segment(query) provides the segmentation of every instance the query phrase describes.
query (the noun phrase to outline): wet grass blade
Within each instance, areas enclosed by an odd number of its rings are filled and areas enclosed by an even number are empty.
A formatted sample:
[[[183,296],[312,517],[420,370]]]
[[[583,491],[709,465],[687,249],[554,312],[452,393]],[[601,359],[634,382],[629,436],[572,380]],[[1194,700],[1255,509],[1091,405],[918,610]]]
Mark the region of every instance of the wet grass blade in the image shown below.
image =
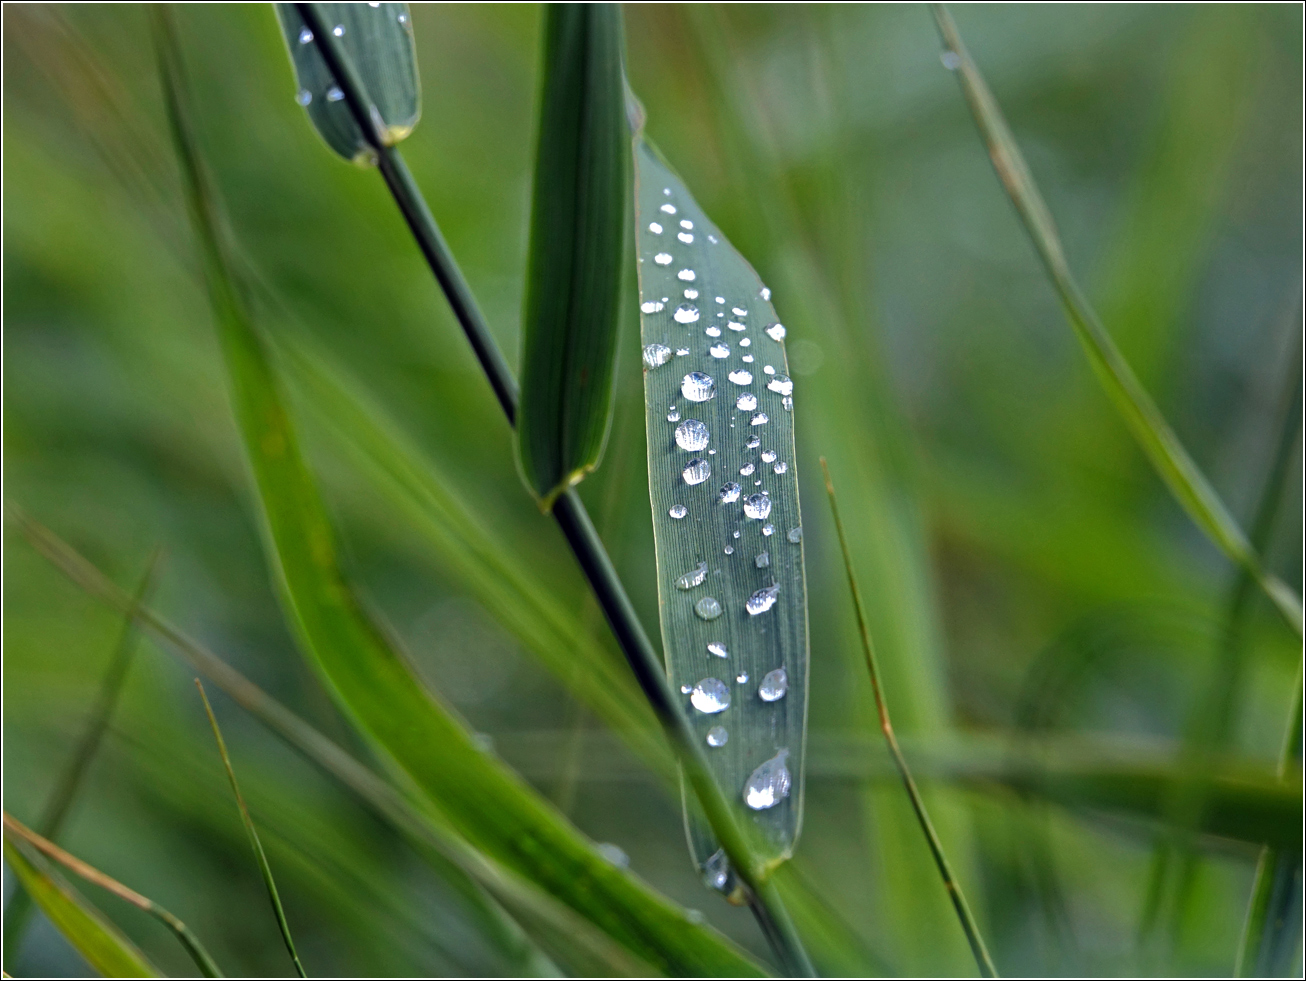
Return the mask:
[[[224,976],[198,938],[180,919],[156,903],[72,855],[27,827],[5,812],[3,818],[6,837],[12,835],[85,880],[102,888],[156,918],[172,931],[190,955],[204,977],[220,978]]]
[[[420,89],[409,6],[405,3],[319,3],[324,20],[356,63],[374,102],[377,127],[387,145],[395,145],[412,132],[420,117]],[[342,91],[323,59],[312,30],[305,23],[295,4],[277,2],[274,6],[293,66],[297,85],[297,101],[304,107],[317,132],[335,152],[354,163],[375,164],[376,154],[344,102]]]
[[[40,854],[28,843],[10,831],[6,820],[4,840],[4,858],[18,880],[55,927],[86,960],[94,970],[106,977],[134,978],[163,976],[128,938],[50,867]]]
[[[224,740],[201,681],[197,678],[195,682],[205,709],[242,821],[267,891],[284,944],[299,976],[308,976],[298,955],[275,881],[262,844],[239,787]]]
[[[840,517],[832,481],[826,460],[823,456],[820,461],[833,519],[843,558],[880,726],[894,762],[941,877],[982,976],[997,977],[997,972],[974,917],[944,851],[911,772],[897,742],[881,686],[879,671],[850,551]]]
[[[707,747],[712,773],[736,808],[758,828],[762,860],[772,866],[791,856],[802,822],[808,657],[807,612],[790,379],[781,326],[759,277],[704,214],[680,180],[643,138],[636,136],[636,214],[650,488],[657,559],[660,615],[667,673],[700,742]],[[694,857],[712,883],[729,891],[731,880],[713,833],[691,816],[690,833]]]
[[[1072,275],[1053,220],[996,101],[963,44],[950,14],[942,4],[930,5],[945,47],[945,61],[957,74],[961,87],[987,146],[994,168],[1025,226],[1098,379],[1167,487],[1192,520],[1231,561],[1248,571],[1300,637],[1303,632],[1302,602],[1287,584],[1266,570],[1240,527],[1179,440],[1122,355]]]
[[[523,478],[546,512],[560,493],[597,467],[611,423],[615,358],[626,241],[629,170],[624,94],[622,17],[619,4],[550,3],[545,12],[541,95],[524,318],[517,452]]]

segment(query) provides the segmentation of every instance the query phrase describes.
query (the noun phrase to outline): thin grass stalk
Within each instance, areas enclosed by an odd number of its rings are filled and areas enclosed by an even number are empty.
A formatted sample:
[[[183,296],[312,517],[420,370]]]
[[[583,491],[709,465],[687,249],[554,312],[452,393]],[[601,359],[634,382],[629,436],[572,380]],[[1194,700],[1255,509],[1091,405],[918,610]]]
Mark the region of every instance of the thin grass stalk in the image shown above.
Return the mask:
[[[1264,591],[1300,638],[1303,634],[1302,601],[1285,582],[1269,572],[1233,517],[1179,440],[1115,344],[1070,271],[1055,224],[996,101],[961,40],[955,24],[943,3],[930,6],[946,50],[945,63],[957,73],[965,96],[988,149],[994,169],[1018,213],[1062,303],[1063,308],[1100,381],[1164,483],[1193,521],[1230,560],[1243,567]]]
[[[784,969],[793,975],[815,976],[814,968],[774,886],[767,881],[768,870],[757,865],[740,826],[710,772],[706,758],[667,683],[664,666],[644,630],[578,493],[570,488],[558,496],[552,512],[580,564],[633,671],[678,756],[712,826],[731,861],[755,900],[755,913],[764,908],[768,915],[759,921]],[[317,40],[322,54],[339,84],[360,128],[376,151],[382,175],[458,319],[510,423],[515,423],[519,388],[422,195],[396,147],[388,146],[360,76],[314,3],[295,4]]]
[[[308,977],[298,955],[274,878],[260,839],[239,787],[222,734],[201,680],[197,677],[194,681],[200,695],[228,778],[248,837],[268,893],[285,946],[300,977]]]
[[[820,461],[834,522],[846,570],[880,726],[909,799],[982,976],[995,979],[998,975],[960,884],[956,879],[895,735],[882,689],[875,653],[860,592],[856,580],[852,558],[839,512],[830,472],[825,458],[821,456]]]
[[[198,938],[179,918],[158,904],[121,883],[64,850],[45,837],[27,827],[5,811],[3,815],[3,825],[6,832],[19,838],[81,878],[105,890],[156,918],[174,933],[195,962],[204,977],[217,978],[225,977]]]

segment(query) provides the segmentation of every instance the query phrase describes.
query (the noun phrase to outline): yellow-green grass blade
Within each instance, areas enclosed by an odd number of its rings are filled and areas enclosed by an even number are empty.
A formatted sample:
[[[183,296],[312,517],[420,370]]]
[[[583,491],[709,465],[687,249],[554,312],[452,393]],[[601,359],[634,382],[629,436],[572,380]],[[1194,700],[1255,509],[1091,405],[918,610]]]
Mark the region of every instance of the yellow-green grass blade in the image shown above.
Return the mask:
[[[1303,631],[1302,601],[1287,584],[1265,569],[1245,535],[1143,387],[1086,298],[1070,270],[1055,224],[997,103],[962,42],[953,19],[942,4],[931,5],[945,48],[945,61],[955,71],[983,137],[998,176],[1026,228],[1097,377],[1168,489],[1196,524],[1231,561],[1246,569],[1300,636]]]
[[[636,136],[636,225],[650,489],[658,571],[659,606],[667,671],[726,795],[758,829],[763,860],[774,865],[791,855],[801,827],[808,660],[806,596],[793,422],[793,393],[781,326],[759,277],[706,216],[679,178],[641,136]],[[692,855],[714,885],[731,886],[714,838],[686,800]]]
[[[378,115],[378,129],[389,146],[398,143],[414,129],[420,116],[420,86],[408,3],[324,3],[318,5],[324,19],[347,50],[362,77]],[[299,104],[303,105],[316,131],[336,154],[359,164],[375,163],[375,154],[346,105],[340,87],[324,61],[316,39],[293,3],[278,3],[274,5],[294,70]]]
[[[543,33],[542,79],[522,344],[521,385],[516,445],[521,475],[546,512],[558,495],[597,467],[610,426],[629,191],[628,133],[624,105],[622,16],[619,4],[554,3],[547,5]]]
[[[84,958],[91,967],[105,977],[163,977],[161,973],[127,937],[49,866],[38,852],[6,829],[4,840],[4,858],[21,884],[55,927]]]
[[[209,281],[210,294],[229,379],[232,402],[258,492],[269,558],[289,623],[307,657],[347,716],[383,756],[394,763],[471,843],[541,886],[658,970],[673,973],[754,973],[757,967],[712,932],[626,872],[613,866],[559,813],[510,770],[480,748],[467,728],[420,683],[396,644],[360,605],[339,566],[332,527],[313,478],[305,465],[261,336],[252,325],[231,274],[219,236],[215,209],[192,136],[175,44],[163,35],[164,80],[177,149]]]

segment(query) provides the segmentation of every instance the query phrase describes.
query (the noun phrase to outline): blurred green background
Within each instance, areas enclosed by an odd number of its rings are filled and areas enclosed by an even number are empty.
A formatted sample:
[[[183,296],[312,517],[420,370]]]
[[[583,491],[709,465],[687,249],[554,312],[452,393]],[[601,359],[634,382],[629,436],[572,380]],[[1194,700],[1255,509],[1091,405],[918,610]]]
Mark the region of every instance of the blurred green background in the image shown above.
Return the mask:
[[[894,717],[1003,974],[1228,974],[1252,883],[1254,847],[1204,838],[1183,902],[1160,903],[1156,929],[1142,929],[1160,826],[1124,813],[1049,804],[986,779],[952,780],[978,754],[991,761],[1036,742],[1048,753],[1127,761],[1173,760],[1210,698],[1235,573],[1172,501],[1096,383],[990,165],[923,6],[628,6],[629,77],[648,110],[648,132],[775,293],[794,372],[811,612],[811,762],[804,833],[793,865],[860,936],[881,971],[968,974],[974,967],[880,742],[816,460],[829,458],[866,593]],[[131,588],[162,548],[155,606],[336,739],[365,753],[295,650],[276,604],[170,149],[142,6],[4,7],[4,494]],[[1249,526],[1278,440],[1284,394],[1300,369],[1302,24],[1299,6],[966,6],[953,11],[1059,222],[1071,263],[1133,367],[1245,528]],[[510,430],[379,178],[334,159],[303,116],[270,5],[195,5],[178,11],[203,139],[244,257],[276,298],[262,320],[273,336],[302,338],[402,429],[473,512],[607,645],[607,630],[552,522],[538,514],[514,472]],[[436,689],[590,836],[624,850],[634,871],[766,958],[753,918],[704,892],[686,854],[679,804],[475,598],[453,566],[340,450],[302,392],[294,402],[359,586]],[[187,669],[143,639],[116,718],[61,841],[74,852],[180,914],[231,974],[284,974],[289,968]],[[216,706],[310,974],[502,973],[459,899],[402,840],[221,696]],[[404,152],[504,349],[516,358],[525,253],[540,12],[533,5],[437,5],[413,9],[425,113]],[[32,823],[80,733],[115,643],[119,620],[53,571],[7,522],[4,555],[4,807]],[[603,467],[581,490],[647,626],[657,618],[634,318],[622,340],[617,414]],[[1259,596],[1242,637],[1228,757],[1267,768],[1276,762],[1301,654],[1299,641]],[[1302,470],[1297,444],[1267,562],[1300,594]],[[37,916],[12,974],[84,975],[81,959]],[[101,905],[169,973],[191,970],[175,940],[126,905]]]

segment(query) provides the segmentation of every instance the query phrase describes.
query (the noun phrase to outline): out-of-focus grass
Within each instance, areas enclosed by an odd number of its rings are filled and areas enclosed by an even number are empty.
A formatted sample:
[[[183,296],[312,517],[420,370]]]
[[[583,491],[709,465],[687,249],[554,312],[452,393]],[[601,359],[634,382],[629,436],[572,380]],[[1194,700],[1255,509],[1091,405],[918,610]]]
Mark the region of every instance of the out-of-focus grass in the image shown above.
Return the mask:
[[[774,288],[798,387],[812,619],[811,736],[874,733],[841,567],[821,506],[815,455],[831,458],[895,720],[911,760],[918,737],[1005,738],[1030,691],[1046,736],[1128,736],[1173,748],[1214,661],[1232,570],[1185,521],[1095,386],[986,158],[922,9],[749,7],[702,11],[638,5],[628,10],[629,69],[662,145],[703,205]],[[142,10],[112,6],[64,9],[121,94],[122,114],[104,113],[43,9],[5,8],[5,491],[127,584],[158,542],[170,556],[157,605],[328,734],[356,747],[286,636],[265,570],[205,299],[189,265],[170,171],[138,146],[167,143]],[[1288,7],[1156,8],[963,8],[954,12],[1055,212],[1074,269],[1168,419],[1245,527],[1273,452],[1275,406],[1300,286],[1300,12]],[[553,527],[524,497],[512,465],[510,433],[382,187],[326,155],[302,116],[270,9],[234,6],[182,10],[208,151],[248,259],[334,362],[342,363],[471,507],[603,644],[608,642]],[[240,837],[210,828],[201,801],[228,807],[209,742],[182,669],[144,649],[66,835],[68,848],[180,914],[230,973],[276,973],[285,959]],[[256,820],[279,814],[268,842],[305,961],[356,974],[494,970],[494,955],[458,946],[475,932],[461,903],[398,839],[241,715],[222,717]],[[957,788],[926,768],[917,775],[998,963],[1006,973],[1130,973],[1155,827],[1012,794]],[[532,7],[419,6],[414,13],[425,117],[404,150],[504,349],[515,353],[524,264],[539,15]],[[513,762],[547,745],[513,735],[562,728],[579,716],[583,749],[598,726],[460,581],[462,573],[380,498],[336,444],[310,429],[307,445],[369,601],[405,639],[423,675]],[[966,970],[968,956],[899,787],[826,776],[813,766],[797,867],[890,969],[905,973]],[[119,625],[6,533],[5,807],[32,819],[73,747]],[[766,948],[747,914],[709,900],[685,857],[677,802],[650,780],[617,779],[582,754],[571,817],[592,837],[620,845],[639,874],[763,956]],[[1222,754],[1274,765],[1300,647],[1259,597],[1246,615],[1244,686]],[[1167,973],[1228,972],[1251,884],[1255,849],[1207,837],[1203,876]],[[646,625],[657,617],[643,452],[612,452],[584,490]],[[1267,561],[1299,593],[1301,466],[1298,449]],[[66,946],[38,922],[15,974],[84,970]],[[325,855],[423,915],[406,920],[324,881]],[[632,336],[619,367],[616,431],[637,442],[642,409]],[[188,969],[175,944],[123,916],[119,924],[165,972]],[[550,791],[562,766],[530,771]]]

